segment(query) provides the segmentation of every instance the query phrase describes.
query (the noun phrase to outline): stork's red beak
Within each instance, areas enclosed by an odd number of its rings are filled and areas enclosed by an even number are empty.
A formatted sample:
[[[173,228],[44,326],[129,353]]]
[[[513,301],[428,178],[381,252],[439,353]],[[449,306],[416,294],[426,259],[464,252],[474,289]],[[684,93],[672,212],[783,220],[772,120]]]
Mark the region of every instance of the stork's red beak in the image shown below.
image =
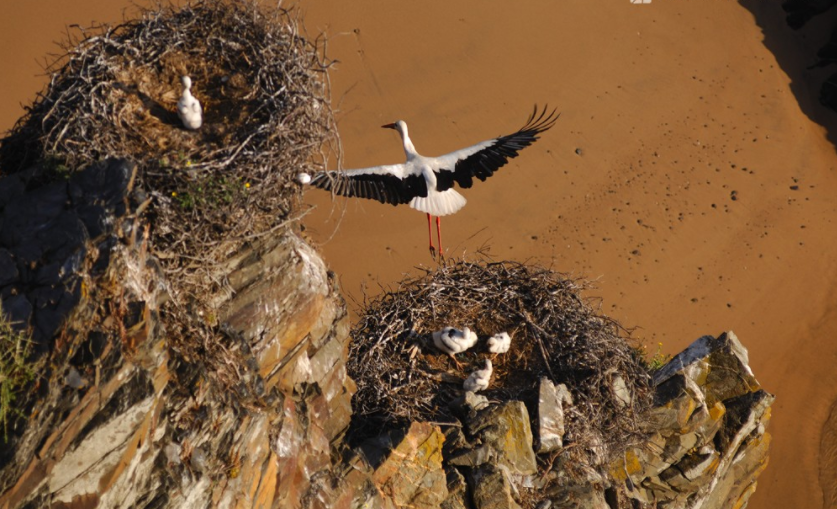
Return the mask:
[[[396,124],[394,123],[390,123],[388,124],[383,125],[380,127],[385,128],[396,129]]]

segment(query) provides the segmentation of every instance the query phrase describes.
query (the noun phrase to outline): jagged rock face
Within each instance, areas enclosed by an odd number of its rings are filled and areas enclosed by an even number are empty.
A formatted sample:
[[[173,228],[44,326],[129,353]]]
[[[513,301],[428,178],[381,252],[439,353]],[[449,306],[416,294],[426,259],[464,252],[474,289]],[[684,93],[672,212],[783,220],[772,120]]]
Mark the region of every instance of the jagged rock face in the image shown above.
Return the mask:
[[[93,165],[72,175],[69,179],[60,179],[26,193],[27,185],[44,177],[45,168],[35,167],[0,179],[0,208],[3,220],[0,229],[0,292],[4,311],[19,328],[32,330],[33,339],[42,353],[49,349],[49,343],[67,315],[78,304],[81,289],[80,278],[90,239],[102,238],[105,243],[110,239],[101,235],[113,228],[112,218],[125,214],[125,193],[134,174],[134,165],[128,161],[114,159]],[[100,250],[99,265],[106,264],[110,246],[101,244],[95,247]]]
[[[372,479],[382,495],[397,507],[406,506],[427,509],[437,508],[448,495],[445,472],[442,468],[442,445],[445,439],[438,427],[425,423],[414,422],[404,437],[389,447],[385,446],[381,449],[388,453],[387,457],[376,462]]]
[[[626,451],[624,457],[614,462],[610,468],[612,477],[628,486],[627,496],[646,504],[655,504],[659,507],[719,509],[744,506],[756,488],[756,477],[766,466],[770,436],[765,431],[774,397],[761,389],[748,365],[747,351],[731,331],[717,337],[705,336],[696,341],[655,374],[654,381],[657,389],[655,407],[651,412],[648,429],[651,436],[647,442]]]
[[[31,311],[10,305],[40,333],[50,363],[41,383],[43,393],[24,429],[12,442],[13,458],[0,466],[0,507],[335,507],[366,496],[367,485],[340,483],[332,470],[333,441],[348,426],[353,385],[344,370],[348,329],[345,306],[317,253],[289,229],[254,243],[227,261],[225,276],[232,291],[219,296],[206,295],[219,313],[219,321],[239,339],[227,346],[248,351],[243,371],[252,370],[263,396],[243,398],[233,388],[226,394],[213,394],[213,373],[194,373],[185,379],[183,361],[172,361],[160,312],[161,303],[169,299],[164,278],[138,232],[129,204],[131,164],[125,161],[108,161],[77,173],[74,177],[27,194],[18,174],[0,182],[6,201],[0,238],[8,240],[0,262],[18,269],[6,274],[16,286],[23,277],[66,293],[70,281],[60,276],[68,273],[84,283],[70,301],[58,300],[52,329],[39,325],[43,308],[35,295]],[[51,281],[40,272],[54,265],[65,266],[74,255],[80,262]],[[45,267],[28,267],[28,252],[40,252]],[[60,243],[52,235],[57,227],[67,230]],[[30,210],[26,225],[16,215]],[[29,300],[35,294],[18,292]],[[40,238],[37,231],[53,232]],[[125,308],[126,312],[101,312]]]
[[[528,411],[523,403],[519,401],[510,401],[495,406],[491,406],[477,413],[475,417],[467,422],[468,430],[471,436],[478,437],[479,442],[491,451],[497,465],[506,469],[512,473],[523,476],[532,475],[537,472],[537,468],[535,456],[532,446],[533,441]]]
[[[540,381],[538,407],[538,453],[548,453],[563,447],[563,437],[565,433],[564,418],[564,405],[572,406],[572,397],[566,386],[562,384],[556,385],[545,376]]]
[[[468,440],[458,427],[452,428],[447,434],[446,455],[447,465],[474,468],[490,463],[496,464],[504,469],[508,474],[520,477],[532,475],[537,471],[535,455],[532,449],[533,436],[531,430],[529,414],[524,404],[519,401],[510,401],[499,404],[490,404],[484,396],[468,392],[460,401],[455,403],[463,414],[464,428],[471,440]]]
[[[512,497],[512,483],[506,471],[502,467],[488,463],[472,471],[471,475],[473,487],[473,497],[474,505],[480,509],[519,509],[520,507]]]

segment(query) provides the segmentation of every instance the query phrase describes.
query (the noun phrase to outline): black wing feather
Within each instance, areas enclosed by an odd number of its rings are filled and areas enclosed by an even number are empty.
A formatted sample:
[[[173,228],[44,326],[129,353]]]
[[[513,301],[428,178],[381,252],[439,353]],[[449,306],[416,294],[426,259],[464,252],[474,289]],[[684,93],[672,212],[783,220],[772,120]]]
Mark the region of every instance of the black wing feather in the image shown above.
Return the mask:
[[[537,104],[525,125],[515,133],[497,138],[494,143],[471,155],[456,162],[453,171],[441,171],[437,173],[437,190],[442,191],[452,188],[454,182],[463,188],[471,188],[474,176],[483,182],[512,158],[516,157],[519,151],[530,145],[539,138],[539,134],[551,128],[561,115],[554,110],[547,115],[547,106],[539,114]]]
[[[402,179],[393,175],[379,174],[365,174],[348,176],[340,172],[329,171],[319,173],[312,177],[310,185],[329,191],[341,196],[367,198],[394,205],[405,204],[417,196],[427,197],[427,188],[424,178],[420,175],[412,175]]]

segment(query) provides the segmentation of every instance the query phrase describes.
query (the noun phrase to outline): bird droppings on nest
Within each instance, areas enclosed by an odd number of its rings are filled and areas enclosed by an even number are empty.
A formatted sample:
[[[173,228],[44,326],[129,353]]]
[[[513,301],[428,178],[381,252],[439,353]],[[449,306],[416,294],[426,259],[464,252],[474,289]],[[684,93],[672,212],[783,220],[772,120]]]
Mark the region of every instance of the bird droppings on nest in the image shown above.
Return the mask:
[[[627,331],[580,296],[590,283],[548,270],[515,262],[480,263],[457,260],[426,271],[423,275],[405,280],[373,301],[366,303],[352,332],[348,369],[358,388],[353,400],[355,414],[347,437],[356,444],[370,436],[369,432],[405,425],[412,421],[456,422],[455,411],[449,407],[463,394],[462,380],[475,370],[480,370],[492,355],[486,342],[463,354],[462,368],[455,367],[426,340],[428,335],[449,323],[472,323],[474,332],[485,338],[499,330],[515,330],[515,343],[508,353],[494,360],[491,386],[481,391],[491,400],[522,400],[532,416],[536,415],[539,379],[544,376],[571,389],[576,404],[567,417],[568,440],[581,446],[583,450],[617,452],[642,434],[636,416],[650,405],[649,373],[639,351],[631,342]],[[620,376],[634,397],[627,408],[614,392],[612,380]]]
[[[324,167],[324,156],[336,141],[329,101],[323,45],[302,36],[294,12],[250,2],[199,0],[180,7],[157,7],[114,27],[103,26],[86,29],[64,45],[65,54],[50,68],[50,83],[6,137],[0,140],[0,172],[13,175],[38,163],[49,170],[44,178],[29,183],[30,189],[63,178],[90,163],[106,157],[126,157],[138,163],[131,208],[140,211],[148,228],[148,247],[163,268],[170,298],[162,309],[170,342],[186,359],[206,361],[222,350],[215,309],[195,309],[212,305],[209,297],[229,291],[221,266],[237,250],[296,221],[294,209],[301,193],[293,178],[300,171],[312,173]],[[178,100],[188,93],[193,80],[195,101],[202,105],[200,121],[193,115],[185,127],[178,117]]]

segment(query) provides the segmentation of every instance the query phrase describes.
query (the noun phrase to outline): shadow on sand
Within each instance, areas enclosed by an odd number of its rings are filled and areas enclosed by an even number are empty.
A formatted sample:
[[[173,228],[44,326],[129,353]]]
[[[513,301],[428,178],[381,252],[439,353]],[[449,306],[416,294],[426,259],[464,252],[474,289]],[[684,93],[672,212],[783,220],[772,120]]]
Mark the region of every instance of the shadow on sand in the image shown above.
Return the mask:
[[[752,13],[763,34],[763,43],[774,55],[781,68],[790,78],[790,88],[803,112],[812,120],[825,128],[827,139],[837,148],[837,6],[837,0],[788,0],[783,5],[780,1],[748,0],[739,0],[740,4]],[[837,472],[837,401],[832,406],[828,420],[823,424],[819,455],[819,483],[823,491],[824,507],[834,507],[837,502],[837,484],[834,480]]]
[[[763,34],[763,45],[774,54],[781,69],[790,77],[790,87],[802,111],[812,120],[825,128],[828,140],[837,148],[837,78],[837,52],[828,52],[831,35],[837,25],[837,8],[832,8],[821,0],[806,0],[786,2],[784,6],[779,1],[749,0],[739,0],[740,4],[752,13]],[[795,31],[789,23],[798,26]]]

